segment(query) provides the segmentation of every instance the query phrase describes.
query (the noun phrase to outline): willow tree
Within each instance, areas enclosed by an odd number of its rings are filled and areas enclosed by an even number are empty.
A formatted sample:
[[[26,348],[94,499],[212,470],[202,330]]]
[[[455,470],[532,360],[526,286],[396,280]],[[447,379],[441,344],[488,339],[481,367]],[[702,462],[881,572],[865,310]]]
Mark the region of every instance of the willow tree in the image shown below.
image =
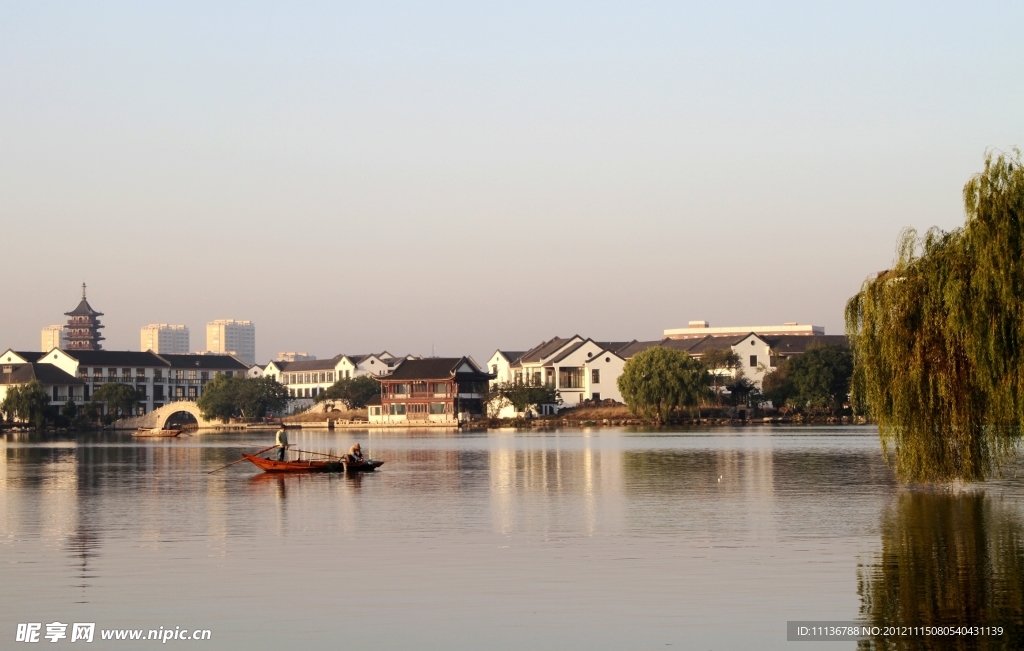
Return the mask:
[[[885,458],[903,481],[983,480],[1015,453],[1024,418],[1024,179],[1019,150],[1013,155],[986,156],[985,169],[964,186],[965,226],[947,233],[933,227],[921,238],[914,230],[903,231],[894,267],[868,280],[846,306],[846,326],[855,356],[854,392],[878,423]]]

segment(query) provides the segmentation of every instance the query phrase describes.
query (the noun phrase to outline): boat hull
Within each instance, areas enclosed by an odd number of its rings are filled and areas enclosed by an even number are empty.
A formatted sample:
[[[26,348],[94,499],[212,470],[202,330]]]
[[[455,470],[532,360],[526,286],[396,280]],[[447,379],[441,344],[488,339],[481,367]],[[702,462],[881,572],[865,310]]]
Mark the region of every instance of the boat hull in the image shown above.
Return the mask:
[[[368,460],[355,464],[351,464],[338,460],[279,461],[260,457],[253,455],[243,454],[243,457],[265,472],[272,473],[299,473],[322,472],[344,472],[348,473],[365,472],[371,472],[382,465],[384,461]]]
[[[140,430],[131,433],[131,436],[138,438],[147,438],[152,437],[161,438],[176,437],[180,435],[180,430],[158,430],[151,429],[147,430]]]

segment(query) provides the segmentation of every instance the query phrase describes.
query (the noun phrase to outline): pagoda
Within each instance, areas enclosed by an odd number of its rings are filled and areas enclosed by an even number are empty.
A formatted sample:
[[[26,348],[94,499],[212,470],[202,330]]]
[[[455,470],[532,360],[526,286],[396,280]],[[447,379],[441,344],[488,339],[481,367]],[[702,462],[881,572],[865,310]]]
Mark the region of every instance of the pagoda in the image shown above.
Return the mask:
[[[104,339],[98,331],[105,326],[100,324],[98,317],[104,314],[94,310],[89,304],[86,298],[86,286],[83,282],[82,289],[82,299],[78,306],[72,311],[64,314],[70,317],[66,326],[67,334],[67,350],[98,350],[102,348],[100,341]]]

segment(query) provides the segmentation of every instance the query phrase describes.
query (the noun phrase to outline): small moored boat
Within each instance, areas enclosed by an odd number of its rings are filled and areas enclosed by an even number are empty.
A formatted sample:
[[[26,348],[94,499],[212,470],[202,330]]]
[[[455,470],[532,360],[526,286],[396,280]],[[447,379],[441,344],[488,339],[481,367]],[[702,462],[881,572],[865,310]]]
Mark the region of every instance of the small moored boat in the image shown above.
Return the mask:
[[[181,430],[175,429],[164,429],[140,428],[136,431],[131,433],[131,436],[139,438],[140,437],[176,437],[180,435]]]
[[[341,459],[279,461],[243,453],[243,458],[249,461],[265,472],[276,473],[315,472],[370,472],[383,465],[383,461],[368,459],[355,463],[349,463]]]

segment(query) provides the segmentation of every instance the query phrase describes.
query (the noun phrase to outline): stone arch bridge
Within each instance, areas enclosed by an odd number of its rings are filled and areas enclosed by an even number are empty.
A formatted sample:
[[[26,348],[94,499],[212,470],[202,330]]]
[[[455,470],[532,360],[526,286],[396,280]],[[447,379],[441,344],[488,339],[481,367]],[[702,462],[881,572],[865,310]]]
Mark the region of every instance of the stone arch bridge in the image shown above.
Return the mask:
[[[191,401],[180,401],[169,403],[145,415],[121,419],[113,423],[114,429],[129,429],[134,430],[142,427],[158,429],[163,429],[172,416],[183,413],[188,414],[195,418],[199,428],[209,428],[222,426],[218,420],[210,421],[204,418],[196,403]]]

